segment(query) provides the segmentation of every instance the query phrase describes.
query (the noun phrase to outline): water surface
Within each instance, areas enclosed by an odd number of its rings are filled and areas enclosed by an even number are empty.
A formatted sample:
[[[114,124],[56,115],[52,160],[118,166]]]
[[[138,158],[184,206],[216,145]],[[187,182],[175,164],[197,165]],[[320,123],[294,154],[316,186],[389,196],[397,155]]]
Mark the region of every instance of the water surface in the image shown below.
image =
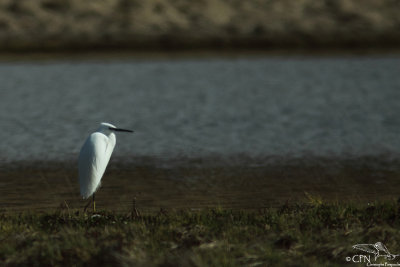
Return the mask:
[[[283,57],[181,59],[73,60],[14,62],[0,62],[0,139],[0,162],[5,166],[0,173],[0,210],[45,209],[67,203],[71,208],[85,206],[79,195],[76,161],[80,148],[88,134],[96,129],[100,122],[106,121],[121,127],[135,129],[135,134],[118,134],[116,148],[98,194],[98,207],[119,210],[129,210],[136,196],[140,208],[156,209],[160,207],[200,207],[218,205],[237,208],[261,208],[304,199],[305,191],[335,201],[351,200],[374,201],[378,199],[392,199],[398,196],[399,181],[400,121],[400,58],[387,56],[377,57]]]
[[[300,156],[307,154],[327,156],[396,154],[400,151],[400,90],[400,57],[272,57],[223,59],[109,60],[103,62],[95,61],[10,62],[0,63],[0,78],[1,82],[0,99],[0,156],[3,162],[23,160],[57,160],[74,159],[88,134],[97,128],[98,123],[104,121],[136,131],[134,135],[118,135],[115,155],[125,158],[132,156],[153,156],[167,158],[180,156],[199,157],[211,155],[237,155],[262,156],[277,155]]]

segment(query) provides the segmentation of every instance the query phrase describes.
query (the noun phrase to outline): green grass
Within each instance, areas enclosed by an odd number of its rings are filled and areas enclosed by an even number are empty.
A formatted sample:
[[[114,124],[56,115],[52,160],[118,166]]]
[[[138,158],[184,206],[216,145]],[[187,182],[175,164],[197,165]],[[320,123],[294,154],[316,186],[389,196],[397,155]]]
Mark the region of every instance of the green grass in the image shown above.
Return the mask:
[[[383,242],[392,254],[400,254],[400,206],[395,202],[384,202],[361,206],[350,204],[327,204],[309,195],[310,204],[284,205],[278,208],[270,208],[254,211],[213,208],[196,211],[182,210],[143,215],[140,217],[103,210],[96,215],[82,213],[82,211],[65,209],[43,213],[39,212],[0,213],[0,265],[11,266],[161,266],[329,266],[342,266],[346,264],[346,256],[361,254],[352,248],[353,244]]]

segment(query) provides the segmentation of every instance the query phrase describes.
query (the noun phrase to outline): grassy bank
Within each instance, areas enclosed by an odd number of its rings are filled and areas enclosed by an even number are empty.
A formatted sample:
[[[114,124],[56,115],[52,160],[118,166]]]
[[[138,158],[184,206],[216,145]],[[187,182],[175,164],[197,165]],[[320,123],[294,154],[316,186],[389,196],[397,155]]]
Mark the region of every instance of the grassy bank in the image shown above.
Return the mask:
[[[232,210],[220,208],[214,208],[198,210],[162,210],[158,213],[137,215],[129,213],[114,213],[110,211],[101,211],[95,215],[76,210],[70,210],[65,207],[55,211],[40,213],[29,212],[0,214],[0,265],[13,266],[21,265],[40,266],[74,265],[81,266],[212,266],[343,266],[346,262],[346,257],[362,253],[352,248],[354,244],[383,242],[394,255],[400,252],[400,206],[395,202],[385,202],[359,206],[347,204],[324,204],[317,198],[309,196],[309,203],[300,205],[284,205],[278,208],[254,210]],[[382,256],[377,262],[386,261]]]

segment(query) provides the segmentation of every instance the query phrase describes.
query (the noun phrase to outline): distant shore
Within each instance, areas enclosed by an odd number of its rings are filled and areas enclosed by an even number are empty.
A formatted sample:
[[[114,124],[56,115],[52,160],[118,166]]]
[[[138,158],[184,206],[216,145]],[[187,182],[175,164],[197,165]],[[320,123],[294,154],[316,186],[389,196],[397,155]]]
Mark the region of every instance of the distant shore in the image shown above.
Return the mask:
[[[316,2],[311,0],[301,1],[251,1],[239,2],[231,0],[179,1],[162,2],[157,0],[139,1],[116,0],[97,3],[84,1],[30,0],[5,2],[0,5],[0,53],[9,52],[46,51],[61,52],[59,51],[124,50],[144,51],[151,50],[210,49],[250,49],[263,50],[276,49],[335,50],[348,49],[377,50],[396,49],[400,44],[400,26],[399,5],[397,1],[381,0],[368,0],[364,1],[348,0]]]

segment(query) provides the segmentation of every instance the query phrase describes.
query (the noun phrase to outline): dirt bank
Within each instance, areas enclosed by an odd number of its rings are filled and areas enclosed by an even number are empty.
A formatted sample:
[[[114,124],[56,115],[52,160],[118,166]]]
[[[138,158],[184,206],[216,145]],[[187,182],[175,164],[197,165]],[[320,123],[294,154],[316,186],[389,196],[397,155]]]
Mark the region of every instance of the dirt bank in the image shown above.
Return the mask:
[[[80,1],[76,0],[0,0],[0,51],[56,50],[107,48],[113,49],[118,48],[164,49],[179,48],[268,48],[272,47],[301,48],[343,48],[354,47],[371,48],[394,47],[400,44],[400,2],[393,0],[331,0],[322,1],[304,0],[300,1],[284,0],[257,1],[221,0],[201,0],[197,1],[179,0],[149,0],[145,1],[131,0]]]
[[[366,157],[342,159],[326,158],[259,161],[255,160],[239,163],[233,158],[229,161],[214,159],[181,159],[169,162],[150,158],[135,158],[132,164],[113,157],[102,180],[102,186],[96,194],[98,209],[108,208],[115,210],[128,211],[132,206],[132,200],[136,197],[138,206],[143,210],[157,210],[161,207],[166,208],[200,208],[218,206],[236,209],[258,209],[281,205],[285,203],[297,203],[307,201],[308,195],[321,197],[324,201],[365,203],[377,201],[398,200],[400,184],[400,161],[377,157]],[[87,203],[80,197],[76,161],[69,162],[25,162],[0,165],[0,210],[15,211],[33,209],[43,210],[58,207],[66,201],[70,208],[82,208]]]

